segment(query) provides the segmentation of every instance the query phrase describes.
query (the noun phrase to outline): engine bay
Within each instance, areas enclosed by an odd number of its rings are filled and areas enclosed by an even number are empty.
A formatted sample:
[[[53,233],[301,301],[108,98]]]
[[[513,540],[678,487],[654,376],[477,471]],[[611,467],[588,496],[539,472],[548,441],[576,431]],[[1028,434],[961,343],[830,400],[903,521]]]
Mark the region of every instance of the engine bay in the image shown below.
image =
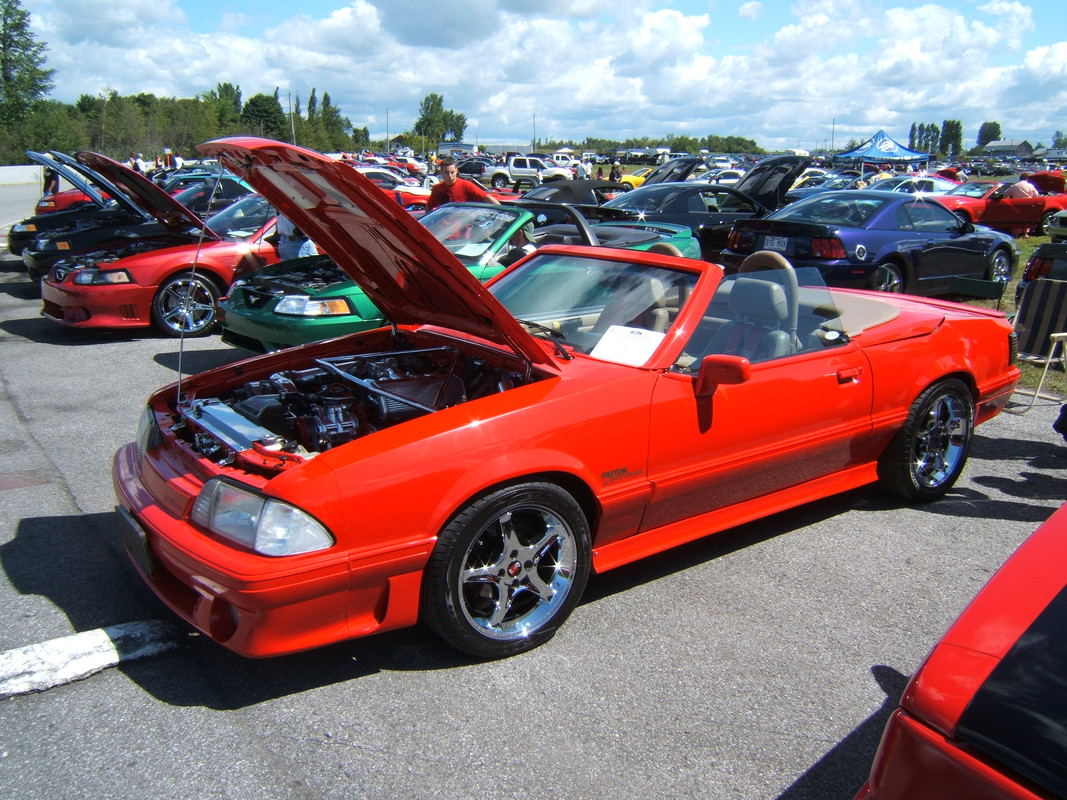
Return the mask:
[[[177,409],[182,420],[173,430],[190,445],[198,454],[218,463],[276,468],[291,465],[393,425],[528,383],[532,378],[516,370],[492,366],[483,358],[446,346],[318,358],[305,368],[280,370],[266,378],[247,382],[213,397],[184,399]]]

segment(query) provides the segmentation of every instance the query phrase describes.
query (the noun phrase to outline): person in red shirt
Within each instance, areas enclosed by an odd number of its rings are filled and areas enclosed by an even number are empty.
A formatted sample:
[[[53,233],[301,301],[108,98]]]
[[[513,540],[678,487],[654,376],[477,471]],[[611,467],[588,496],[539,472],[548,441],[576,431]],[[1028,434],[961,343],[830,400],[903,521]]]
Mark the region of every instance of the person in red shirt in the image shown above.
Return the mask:
[[[487,202],[499,205],[499,201],[476,184],[458,176],[458,170],[454,160],[450,156],[441,159],[439,172],[441,179],[432,189],[426,204],[426,212],[431,211],[438,206],[450,202]]]

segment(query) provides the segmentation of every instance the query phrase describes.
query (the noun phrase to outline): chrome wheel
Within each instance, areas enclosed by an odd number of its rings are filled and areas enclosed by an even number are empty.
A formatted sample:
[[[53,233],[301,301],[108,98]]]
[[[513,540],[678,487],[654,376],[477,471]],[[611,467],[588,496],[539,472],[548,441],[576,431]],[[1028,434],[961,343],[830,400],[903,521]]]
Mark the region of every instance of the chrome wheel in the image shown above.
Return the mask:
[[[220,291],[209,277],[192,273],[182,273],[167,280],[159,288],[152,302],[152,318],[159,329],[168,336],[176,337],[181,335],[196,336],[208,333],[216,326],[216,305]]]
[[[921,421],[915,437],[912,459],[912,471],[915,482],[922,487],[936,489],[944,483],[956,472],[965,453],[970,430],[970,420],[959,398],[946,393],[935,400]]]
[[[583,512],[571,496],[554,484],[524,484],[497,491],[471,504],[444,529],[424,574],[423,613],[431,627],[457,648],[482,657],[501,657],[530,649],[550,638],[578,603],[588,576],[590,559],[589,532]]]
[[[904,293],[905,279],[900,267],[890,262],[886,262],[878,266],[869,281],[869,288],[877,291],[889,293]]]
[[[1048,212],[1041,217],[1039,228],[1039,233],[1043,236],[1050,236],[1050,229],[1056,212]]]
[[[974,405],[969,390],[960,380],[950,379],[934,385],[922,393],[913,405],[904,424],[879,461],[879,478],[885,488],[909,500],[926,501],[940,497],[955,483],[965,465],[973,435]]]
[[[1004,283],[1009,283],[1011,276],[1012,266],[1010,257],[1004,250],[998,249],[992,253],[989,270],[989,280],[998,281]]]

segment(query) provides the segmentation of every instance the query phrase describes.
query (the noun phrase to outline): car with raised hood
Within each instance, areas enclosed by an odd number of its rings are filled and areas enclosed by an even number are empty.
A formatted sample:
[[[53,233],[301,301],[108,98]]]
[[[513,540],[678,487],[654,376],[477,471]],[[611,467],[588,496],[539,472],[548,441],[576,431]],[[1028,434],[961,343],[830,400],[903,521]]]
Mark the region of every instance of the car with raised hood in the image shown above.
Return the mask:
[[[910,501],[934,501],[950,489],[965,465],[975,427],[1001,411],[1018,382],[1009,323],[998,312],[951,303],[828,289],[791,270],[754,259],[749,270],[727,279],[717,265],[657,253],[566,245],[545,246],[483,286],[435,237],[363,177],[313,151],[262,139],[234,138],[199,146],[250,183],[315,241],[392,321],[387,327],[265,355],[186,377],[150,396],[136,438],[112,460],[120,534],[134,567],[171,610],[214,641],[246,656],[269,656],[413,625],[420,620],[458,649],[487,659],[524,652],[549,640],[579,602],[590,576],[790,507],[873,482]]]
[[[38,205],[38,214],[22,220],[11,227],[8,234],[8,248],[12,255],[19,256],[39,236],[58,229],[83,228],[98,226],[117,226],[135,224],[149,220],[150,216],[104,177],[68,156],[59,152],[45,153],[26,151],[26,155],[32,160],[59,174],[64,180],[76,186],[83,199],[60,210],[51,209],[42,214]]]
[[[933,197],[939,202],[964,220],[994,228],[1018,236],[1034,233],[1038,235],[1050,235],[1053,217],[1058,213],[1067,210],[1067,197],[1064,171],[1052,170],[1029,175],[1026,179],[1039,190],[1040,194],[1034,197],[1008,197],[1007,193],[1012,184],[993,180],[978,180],[965,182],[947,192]]]
[[[646,250],[652,248],[683,257],[698,258],[700,246],[686,227],[628,221],[590,224],[576,208],[562,204],[522,200],[500,206],[480,203],[453,203],[444,205],[418,219],[479,281],[486,282],[535,247],[554,242]],[[264,268],[247,275],[239,273],[227,295],[217,303],[224,341],[255,351],[264,352],[382,326],[387,321],[363,291],[329,256],[321,255]]]
[[[871,189],[827,192],[811,195],[760,219],[738,221],[730,234],[727,247],[720,259],[727,271],[735,270],[753,251],[768,250],[780,253],[794,265],[819,269],[828,285],[929,296],[954,293],[952,277],[1009,282],[1018,259],[1018,248],[1010,235],[960,220],[932,198]]]
[[[1067,654],[1067,507],[1060,507],[1008,558],[941,638],[912,677],[885,728],[868,779],[855,800],[944,800],[948,798],[980,798],[984,800],[1048,800],[1067,797],[1067,686],[1062,673]]]
[[[685,157],[672,159],[654,170],[640,186],[603,204],[607,208],[628,210],[635,219],[687,225],[701,242],[702,258],[713,262],[725,246],[733,224],[740,220],[764,217],[783,204],[786,192],[811,159],[788,155],[766,158],[753,167],[736,184],[729,186],[691,180],[706,164],[700,157]]]
[[[133,252],[199,242],[202,236],[207,240],[216,240],[217,236],[204,228],[203,220],[178,202],[146,177],[105,156],[90,152],[75,153],[76,160],[102,176],[143,213],[140,219],[117,224],[85,226],[73,223],[39,234],[21,255],[32,280],[39,284],[52,266],[61,259],[92,252]]]
[[[200,336],[213,332],[217,323],[217,303],[242,265],[252,268],[277,263],[274,208],[259,194],[249,194],[208,219],[205,226],[214,235],[204,241],[124,255],[124,248],[109,252],[96,252],[59,260],[42,281],[43,317],[72,328],[119,329],[154,327],[166,336]]]

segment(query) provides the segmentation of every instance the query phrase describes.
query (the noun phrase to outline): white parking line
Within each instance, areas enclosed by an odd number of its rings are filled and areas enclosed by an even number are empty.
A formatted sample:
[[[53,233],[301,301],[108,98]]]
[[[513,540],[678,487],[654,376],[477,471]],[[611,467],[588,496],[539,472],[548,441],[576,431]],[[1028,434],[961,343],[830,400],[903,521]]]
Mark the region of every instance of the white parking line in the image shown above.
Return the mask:
[[[0,653],[0,699],[26,693],[43,691],[69,682],[82,679],[117,664],[160,654],[176,648],[179,643],[180,633],[175,625],[156,620],[127,623],[80,633]]]

